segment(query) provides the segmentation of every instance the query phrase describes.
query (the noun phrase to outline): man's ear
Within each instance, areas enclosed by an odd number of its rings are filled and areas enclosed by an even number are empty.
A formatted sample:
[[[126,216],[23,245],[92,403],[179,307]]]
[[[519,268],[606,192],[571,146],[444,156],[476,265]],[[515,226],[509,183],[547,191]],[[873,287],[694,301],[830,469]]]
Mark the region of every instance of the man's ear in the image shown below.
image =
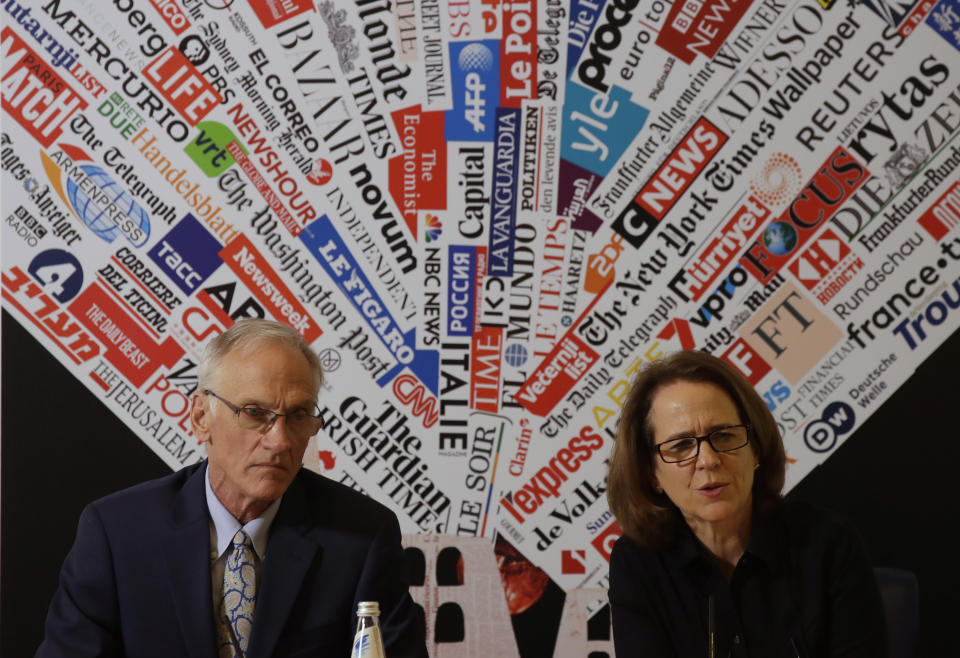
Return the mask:
[[[209,426],[211,419],[211,412],[208,406],[208,401],[207,396],[199,391],[192,395],[190,417],[193,430],[195,436],[201,444],[210,440],[210,435]]]

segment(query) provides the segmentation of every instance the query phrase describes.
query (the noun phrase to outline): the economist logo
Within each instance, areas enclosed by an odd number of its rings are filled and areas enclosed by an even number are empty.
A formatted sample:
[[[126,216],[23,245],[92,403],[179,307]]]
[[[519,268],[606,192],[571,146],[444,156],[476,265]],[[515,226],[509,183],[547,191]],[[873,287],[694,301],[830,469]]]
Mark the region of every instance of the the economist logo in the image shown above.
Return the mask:
[[[436,210],[446,209],[447,178],[446,173],[446,143],[444,139],[444,113],[439,111],[433,112],[421,112],[421,105],[416,105],[391,113],[402,147],[401,154],[390,159],[388,165],[390,192],[413,236],[418,238],[418,209]]]
[[[62,127],[75,111],[85,109],[88,103],[78,94],[39,56],[9,27],[4,27],[0,35],[0,53],[5,71],[2,80],[2,107],[12,117],[35,139],[47,149],[62,135]]]
[[[656,41],[657,45],[687,64],[691,64],[699,53],[712,59],[731,31],[751,4],[745,0],[679,0],[674,2]]]

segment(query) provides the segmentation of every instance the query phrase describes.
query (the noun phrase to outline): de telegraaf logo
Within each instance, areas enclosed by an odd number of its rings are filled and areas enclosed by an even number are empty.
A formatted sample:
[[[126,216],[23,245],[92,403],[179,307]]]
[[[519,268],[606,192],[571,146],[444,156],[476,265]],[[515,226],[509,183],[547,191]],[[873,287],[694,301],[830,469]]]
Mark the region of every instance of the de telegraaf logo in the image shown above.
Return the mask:
[[[853,408],[845,402],[837,401],[829,404],[825,407],[821,419],[809,423],[804,430],[804,442],[810,450],[819,453],[829,452],[835,447],[840,436],[852,430],[855,423],[855,414]]]

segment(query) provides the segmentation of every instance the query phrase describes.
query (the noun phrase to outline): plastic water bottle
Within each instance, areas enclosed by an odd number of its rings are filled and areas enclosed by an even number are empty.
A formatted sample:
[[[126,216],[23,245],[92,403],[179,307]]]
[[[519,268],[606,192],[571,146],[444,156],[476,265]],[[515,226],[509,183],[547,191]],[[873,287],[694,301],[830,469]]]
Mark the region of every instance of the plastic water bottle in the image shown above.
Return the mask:
[[[357,613],[358,623],[352,650],[351,658],[386,658],[379,626],[379,603],[375,601],[365,601],[359,603]]]

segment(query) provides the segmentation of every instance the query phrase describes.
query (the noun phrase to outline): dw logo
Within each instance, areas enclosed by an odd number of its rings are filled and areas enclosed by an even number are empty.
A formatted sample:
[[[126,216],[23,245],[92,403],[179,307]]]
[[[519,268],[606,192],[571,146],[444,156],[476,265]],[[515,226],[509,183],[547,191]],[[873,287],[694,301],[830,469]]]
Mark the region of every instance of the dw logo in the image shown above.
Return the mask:
[[[836,446],[838,437],[851,431],[855,423],[855,414],[853,408],[845,402],[832,402],[825,407],[821,419],[812,422],[804,429],[804,441],[808,448],[814,452],[823,453],[830,451]]]

